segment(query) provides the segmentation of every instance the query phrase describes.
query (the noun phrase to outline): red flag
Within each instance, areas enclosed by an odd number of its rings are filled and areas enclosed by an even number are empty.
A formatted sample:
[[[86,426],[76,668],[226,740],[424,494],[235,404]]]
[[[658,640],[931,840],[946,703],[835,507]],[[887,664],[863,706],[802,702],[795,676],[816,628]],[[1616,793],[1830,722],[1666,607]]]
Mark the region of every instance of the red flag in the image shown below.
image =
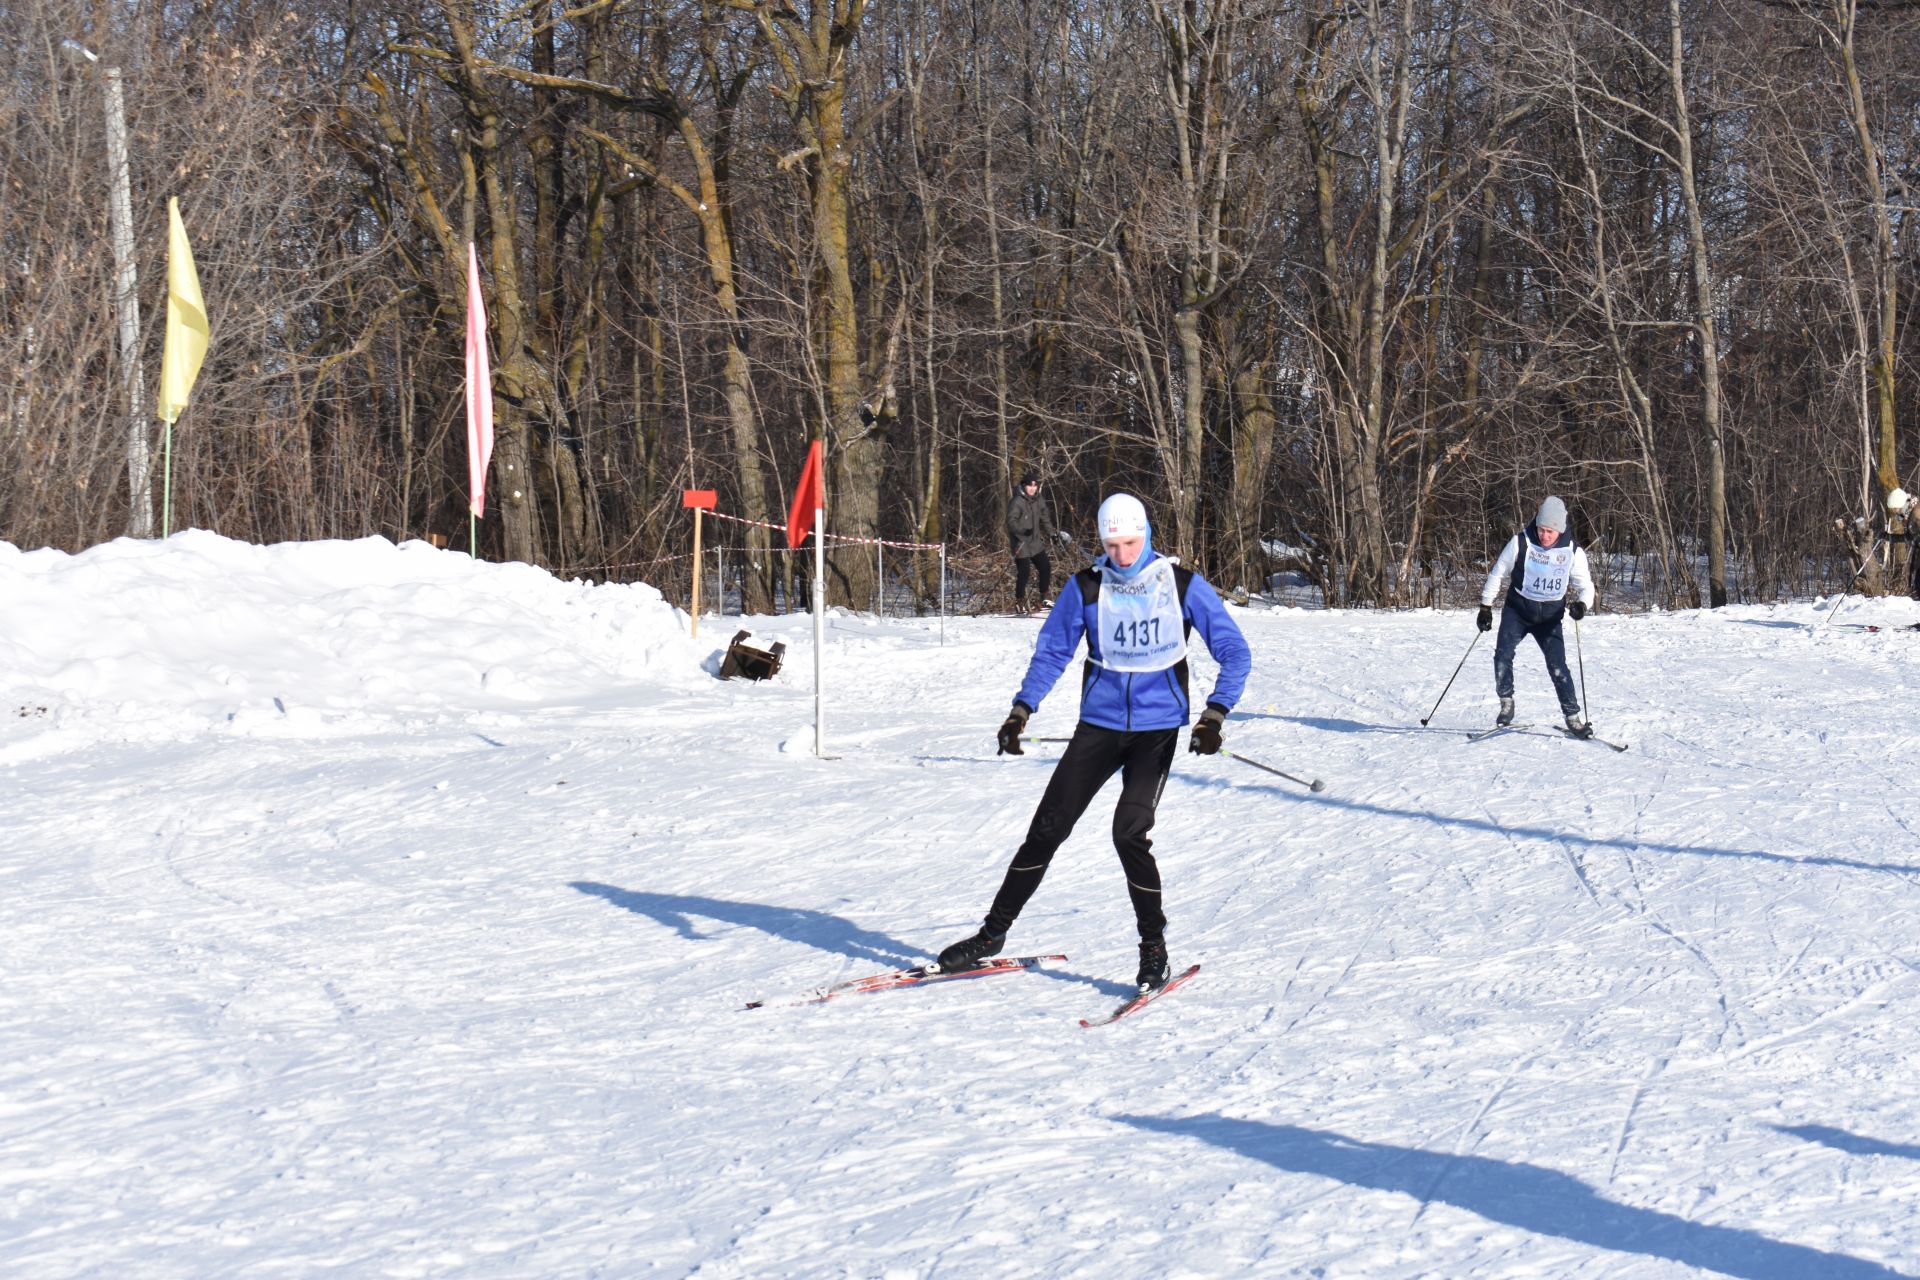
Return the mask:
[[[465,350],[467,416],[470,480],[470,509],[474,516],[483,516],[486,478],[493,445],[493,410],[487,342],[487,323],[475,246],[469,243],[468,311]]]
[[[824,490],[822,468],[822,442],[816,439],[811,445],[794,496],[789,516],[787,535],[790,548],[799,548],[812,528],[815,511],[824,506]]]

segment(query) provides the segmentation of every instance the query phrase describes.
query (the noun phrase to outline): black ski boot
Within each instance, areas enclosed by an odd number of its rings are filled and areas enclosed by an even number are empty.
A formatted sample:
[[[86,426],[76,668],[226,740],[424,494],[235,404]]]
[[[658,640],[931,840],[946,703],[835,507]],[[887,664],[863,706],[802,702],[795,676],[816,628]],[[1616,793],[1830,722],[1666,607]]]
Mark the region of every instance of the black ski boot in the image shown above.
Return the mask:
[[[1140,944],[1140,965],[1137,977],[1137,982],[1140,994],[1146,994],[1165,985],[1170,976],[1168,953],[1164,939],[1143,939]]]
[[[982,960],[999,954],[1004,944],[1005,934],[996,934],[983,927],[973,935],[944,949],[938,956],[937,966],[941,973],[953,973],[974,967]]]
[[[1513,724],[1515,717],[1515,706],[1514,699],[1510,697],[1500,697],[1499,702],[1499,709],[1496,719],[1496,726],[1503,727]]]
[[[1591,724],[1586,721],[1578,711],[1573,711],[1565,713],[1565,723],[1566,731],[1575,738],[1586,739],[1593,737],[1594,730]]]

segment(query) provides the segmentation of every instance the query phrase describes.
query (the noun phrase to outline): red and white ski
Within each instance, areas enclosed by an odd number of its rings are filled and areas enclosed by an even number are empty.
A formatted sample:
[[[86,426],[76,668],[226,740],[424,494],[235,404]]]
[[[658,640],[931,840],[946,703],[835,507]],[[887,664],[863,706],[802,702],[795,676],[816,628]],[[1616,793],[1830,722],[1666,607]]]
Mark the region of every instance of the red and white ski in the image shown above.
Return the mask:
[[[1094,1020],[1082,1019],[1079,1024],[1084,1028],[1107,1025],[1136,1013],[1154,1001],[1182,986],[1199,973],[1201,965],[1195,964],[1160,987],[1132,998],[1106,1017]]]
[[[1067,955],[1056,954],[1024,957],[1001,957],[985,960],[970,968],[952,973],[942,973],[933,964],[862,977],[811,990],[791,999],[774,1001],[760,1000],[747,1003],[745,1009],[799,1006],[820,1003],[845,995],[861,994],[903,987],[1021,972],[1049,961],[1066,961]]]

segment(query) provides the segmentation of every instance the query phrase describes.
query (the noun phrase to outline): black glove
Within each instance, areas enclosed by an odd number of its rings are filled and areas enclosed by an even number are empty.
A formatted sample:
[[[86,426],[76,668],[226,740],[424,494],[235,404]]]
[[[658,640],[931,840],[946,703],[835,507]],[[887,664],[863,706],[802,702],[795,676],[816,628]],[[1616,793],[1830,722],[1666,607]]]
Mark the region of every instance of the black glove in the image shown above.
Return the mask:
[[[1480,632],[1489,632],[1492,628],[1492,610],[1490,605],[1483,604],[1479,609],[1476,618],[1477,627]]]
[[[1576,622],[1582,619],[1587,611],[1587,606],[1581,600],[1574,600],[1568,607],[1569,614]]]
[[[1228,710],[1214,703],[1209,703],[1192,730],[1189,749],[1190,753],[1208,755],[1217,754],[1222,748],[1222,725]]]
[[[1009,754],[1020,755],[1024,754],[1020,744],[1020,739],[1032,710],[1019,702],[1015,702],[1009,715],[998,731],[998,754]]]

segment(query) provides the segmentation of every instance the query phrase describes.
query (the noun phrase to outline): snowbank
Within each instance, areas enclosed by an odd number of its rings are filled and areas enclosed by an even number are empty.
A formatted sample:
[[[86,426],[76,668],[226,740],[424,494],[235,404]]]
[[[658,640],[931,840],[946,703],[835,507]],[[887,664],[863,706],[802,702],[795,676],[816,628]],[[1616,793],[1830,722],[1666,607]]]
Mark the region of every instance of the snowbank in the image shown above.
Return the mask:
[[[652,587],[565,582],[529,565],[481,562],[416,541],[397,546],[383,538],[258,546],[188,530],[161,542],[118,540],[78,554],[0,546],[0,699],[16,731],[53,727],[77,738],[173,736],[217,727],[246,734],[288,737],[362,730],[383,719],[408,721],[571,704],[621,686],[687,686],[707,681],[681,616]]]

